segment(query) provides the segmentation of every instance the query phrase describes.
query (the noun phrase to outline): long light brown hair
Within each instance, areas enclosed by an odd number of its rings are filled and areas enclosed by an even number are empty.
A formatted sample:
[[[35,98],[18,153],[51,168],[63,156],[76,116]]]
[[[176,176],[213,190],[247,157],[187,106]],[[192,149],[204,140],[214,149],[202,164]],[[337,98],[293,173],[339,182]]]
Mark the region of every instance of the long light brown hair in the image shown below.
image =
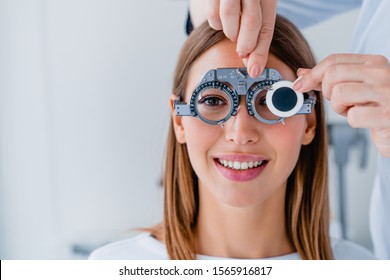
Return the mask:
[[[302,259],[333,259],[328,233],[329,221],[327,140],[322,96],[316,91],[317,100],[315,111],[317,124],[314,140],[308,145],[302,146],[297,164],[288,179],[285,204],[286,226],[290,240]],[[165,168],[163,175],[164,197],[164,217],[163,224],[152,229],[165,241],[169,257],[173,259],[196,259],[196,254],[193,230],[196,224],[199,204],[197,178],[191,165],[188,154],[186,144],[180,144],[176,139],[173,127],[172,121],[168,133]],[[311,68],[315,65],[314,57],[305,39],[295,26],[283,17],[277,16],[270,52],[296,72],[298,67]],[[183,99],[190,69],[199,56],[216,44],[226,39],[223,32],[214,30],[205,23],[192,32],[185,43],[179,57],[174,75],[173,93]]]

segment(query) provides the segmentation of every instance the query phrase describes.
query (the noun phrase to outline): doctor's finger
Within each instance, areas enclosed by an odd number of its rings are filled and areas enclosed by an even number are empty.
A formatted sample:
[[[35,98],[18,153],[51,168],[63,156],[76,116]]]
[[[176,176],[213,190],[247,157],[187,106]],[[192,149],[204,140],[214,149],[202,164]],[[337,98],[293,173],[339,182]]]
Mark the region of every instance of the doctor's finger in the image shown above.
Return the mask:
[[[222,30],[222,24],[220,16],[220,1],[218,0],[203,0],[204,7],[205,11],[204,10],[207,19],[210,26],[211,27],[216,30]]]
[[[237,53],[243,58],[245,57],[254,50],[257,43],[263,18],[262,17],[262,11],[260,5],[260,0],[242,0],[242,7],[240,25],[237,42]]]
[[[234,42],[236,42],[237,41],[240,24],[241,5],[241,1],[233,0],[220,0],[220,16],[222,24],[223,30],[226,36],[227,37]]]
[[[276,14],[276,0],[262,0],[261,4],[262,22],[260,31],[255,49],[251,52],[249,57],[248,62],[249,73],[251,77],[256,77],[260,75],[264,69],[267,61],[270,46],[273,36],[275,24]]]
[[[300,82],[295,84],[294,89],[298,90],[303,92],[318,88],[318,85],[321,84],[325,74],[330,68],[336,65],[343,64],[360,65],[366,63],[369,59],[371,55],[351,54],[334,54],[329,56],[323,60],[312,69],[304,74],[304,78],[300,79]]]
[[[339,114],[345,116],[349,108],[353,106],[374,106],[379,105],[379,97],[377,93],[371,87],[366,84],[362,83],[339,83],[333,88],[330,100],[331,105],[334,111]]]
[[[344,65],[334,65],[330,66],[324,74],[322,82],[322,92],[325,98],[330,99],[333,92],[333,88],[338,84],[343,83],[351,83],[358,82],[367,84],[371,84],[372,80],[366,78],[368,78],[369,67],[362,65],[348,65],[350,64]],[[307,73],[302,79],[304,80],[311,74]]]
[[[386,119],[386,112],[385,108],[377,106],[352,106],[347,112],[347,120],[350,126],[354,128],[363,128],[376,129],[389,128],[389,120],[388,116]]]
[[[303,75],[310,71],[312,69],[306,68],[299,68],[297,71],[297,75],[298,77]]]
[[[302,84],[303,82],[301,81],[303,77],[305,74],[310,72],[312,70],[308,68],[300,68],[297,70],[297,74],[298,78],[293,82],[292,87],[294,89],[300,91],[301,87],[302,89]],[[312,89],[314,90],[321,91],[322,89],[322,82],[318,84]]]

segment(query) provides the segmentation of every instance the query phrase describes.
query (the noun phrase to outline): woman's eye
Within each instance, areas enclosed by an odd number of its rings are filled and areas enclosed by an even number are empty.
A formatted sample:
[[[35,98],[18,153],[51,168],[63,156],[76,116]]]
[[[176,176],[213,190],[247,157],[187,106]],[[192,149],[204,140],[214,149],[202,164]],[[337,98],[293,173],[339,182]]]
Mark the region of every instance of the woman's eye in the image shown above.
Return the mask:
[[[266,98],[264,97],[259,100],[259,105],[267,106],[266,105]]]
[[[255,102],[256,106],[265,106],[267,105],[266,98],[267,91],[265,90],[261,91],[256,97]]]
[[[200,104],[204,104],[208,106],[220,106],[225,104],[226,102],[222,99],[218,97],[203,97],[202,99],[197,102]]]

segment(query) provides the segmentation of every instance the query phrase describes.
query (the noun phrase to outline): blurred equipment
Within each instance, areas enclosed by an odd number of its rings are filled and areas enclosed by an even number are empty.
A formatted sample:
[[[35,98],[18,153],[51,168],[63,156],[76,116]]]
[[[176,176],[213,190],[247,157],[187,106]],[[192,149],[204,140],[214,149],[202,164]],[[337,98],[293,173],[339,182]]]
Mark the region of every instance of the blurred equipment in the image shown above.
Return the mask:
[[[345,173],[345,168],[348,162],[350,150],[356,148],[360,153],[359,167],[363,169],[367,166],[368,150],[367,136],[364,129],[356,129],[351,127],[346,123],[338,123],[334,124],[328,124],[329,138],[330,144],[334,151],[334,156],[338,174],[338,188],[339,216],[341,227],[341,234],[344,239],[348,239],[347,225],[346,220],[347,222],[347,201],[345,195],[346,186]]]

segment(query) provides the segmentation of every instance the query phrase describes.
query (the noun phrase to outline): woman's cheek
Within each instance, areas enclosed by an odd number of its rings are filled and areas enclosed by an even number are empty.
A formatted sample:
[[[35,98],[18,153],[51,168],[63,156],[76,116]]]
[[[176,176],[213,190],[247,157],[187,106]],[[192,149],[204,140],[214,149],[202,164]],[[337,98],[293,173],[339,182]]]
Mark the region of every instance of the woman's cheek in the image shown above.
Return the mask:
[[[274,127],[270,127],[264,135],[264,136],[270,144],[274,146],[275,151],[279,151],[280,154],[290,154],[294,157],[298,158],[301,147],[301,143],[304,132],[305,126],[305,121],[301,118],[290,118],[292,119],[287,119],[284,125],[281,123],[274,125]]]
[[[219,126],[217,127],[203,123],[202,121],[194,118],[190,119],[188,118],[183,124],[185,132],[187,147],[191,162],[194,167],[197,166],[207,165],[208,164],[202,160],[207,160],[208,153],[211,148],[219,141],[220,133],[218,133]]]

